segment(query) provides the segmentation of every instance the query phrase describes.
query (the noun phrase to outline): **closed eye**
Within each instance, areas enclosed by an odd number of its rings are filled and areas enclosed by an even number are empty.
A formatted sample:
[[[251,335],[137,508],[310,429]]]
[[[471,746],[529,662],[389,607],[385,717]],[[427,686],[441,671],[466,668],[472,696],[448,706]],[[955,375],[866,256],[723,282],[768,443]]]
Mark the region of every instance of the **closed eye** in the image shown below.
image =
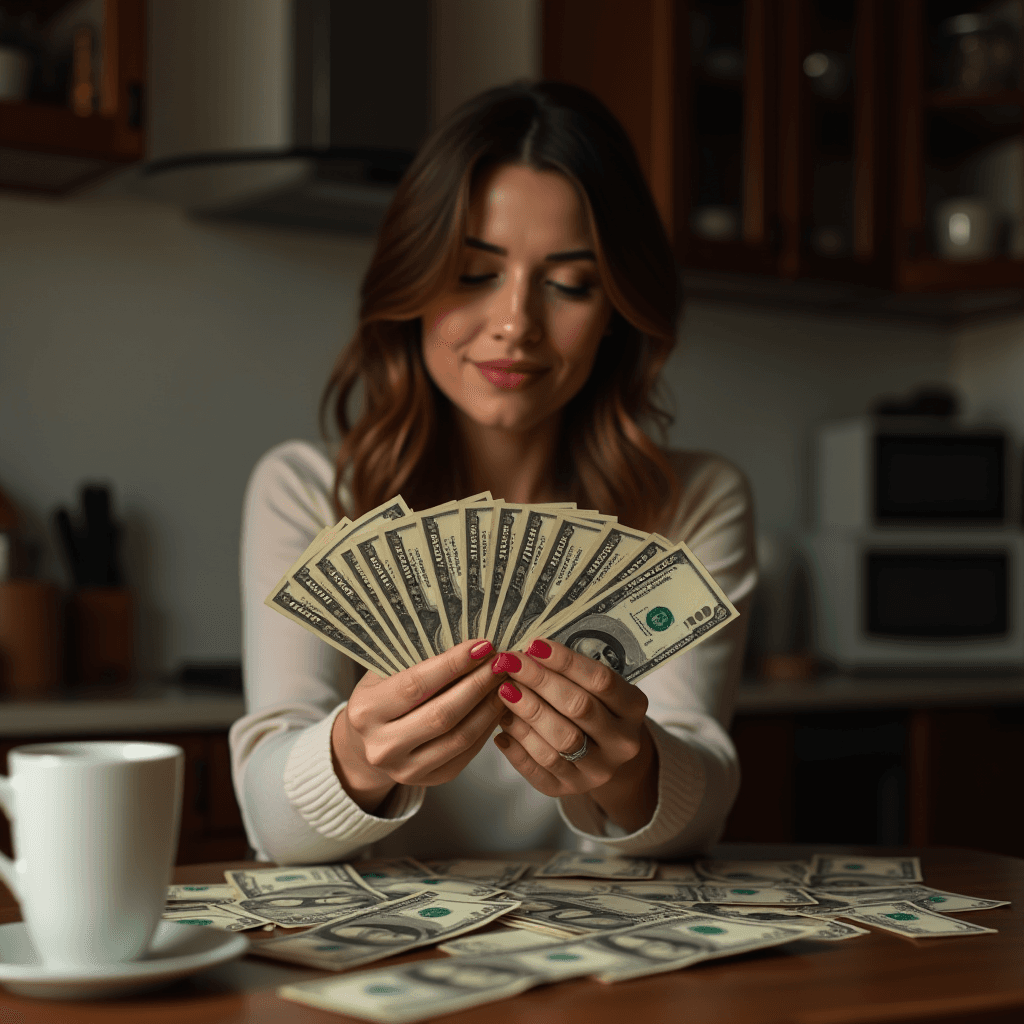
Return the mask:
[[[588,284],[574,287],[565,285],[554,281],[545,282],[565,295],[578,298],[586,297],[591,293],[592,285]],[[460,283],[467,286],[473,286],[482,284],[497,278],[497,274],[490,273],[477,275],[462,275],[458,278]]]

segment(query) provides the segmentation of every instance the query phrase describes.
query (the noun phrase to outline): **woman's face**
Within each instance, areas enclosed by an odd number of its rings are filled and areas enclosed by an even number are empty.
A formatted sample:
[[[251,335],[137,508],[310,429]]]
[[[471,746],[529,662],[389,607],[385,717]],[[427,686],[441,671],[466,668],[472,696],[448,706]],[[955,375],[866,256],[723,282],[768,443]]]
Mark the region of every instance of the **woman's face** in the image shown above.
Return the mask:
[[[583,205],[572,184],[562,174],[505,164],[487,174],[472,197],[458,281],[429,305],[422,316],[424,363],[435,384],[471,423],[519,433],[551,421],[587,380],[612,309],[601,286],[595,258],[595,247]]]

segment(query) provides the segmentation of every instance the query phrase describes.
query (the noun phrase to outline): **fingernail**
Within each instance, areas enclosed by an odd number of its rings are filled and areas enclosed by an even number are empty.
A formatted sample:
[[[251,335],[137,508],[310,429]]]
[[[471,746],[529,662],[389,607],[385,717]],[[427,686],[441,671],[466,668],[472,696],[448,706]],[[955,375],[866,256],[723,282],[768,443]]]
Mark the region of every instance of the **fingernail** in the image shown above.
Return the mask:
[[[508,672],[516,672],[521,670],[522,664],[519,658],[510,652],[502,652],[495,660],[492,664],[492,670],[495,673]]]
[[[544,641],[536,638],[530,645],[526,652],[529,656],[540,658],[547,658],[552,654],[552,649],[549,644]]]
[[[479,642],[469,649],[469,653],[470,657],[477,660],[481,659],[489,654],[494,650],[493,645],[490,640],[485,639]]]
[[[522,695],[518,688],[510,682],[506,681],[499,689],[499,694],[502,698],[510,703],[516,703],[521,699]]]
[[[495,742],[501,749],[508,749],[510,745],[509,737],[502,733],[495,737]]]

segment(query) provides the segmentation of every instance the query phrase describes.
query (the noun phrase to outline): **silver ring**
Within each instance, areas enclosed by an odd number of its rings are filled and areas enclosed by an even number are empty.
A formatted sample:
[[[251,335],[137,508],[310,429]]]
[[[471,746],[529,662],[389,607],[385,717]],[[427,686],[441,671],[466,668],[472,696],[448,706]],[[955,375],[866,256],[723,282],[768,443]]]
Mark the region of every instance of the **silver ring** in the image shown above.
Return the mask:
[[[580,749],[572,753],[566,753],[559,751],[560,757],[570,762],[574,762],[584,757],[587,753],[587,745],[588,739],[585,733],[583,735],[583,744]]]

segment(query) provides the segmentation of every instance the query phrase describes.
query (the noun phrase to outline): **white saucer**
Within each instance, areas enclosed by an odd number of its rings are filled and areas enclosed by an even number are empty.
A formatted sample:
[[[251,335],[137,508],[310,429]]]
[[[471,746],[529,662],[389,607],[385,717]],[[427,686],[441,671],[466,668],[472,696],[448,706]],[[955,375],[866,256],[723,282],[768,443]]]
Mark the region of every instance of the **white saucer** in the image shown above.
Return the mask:
[[[122,995],[161,985],[198,971],[234,959],[247,951],[249,944],[247,937],[212,928],[161,920],[145,959],[128,963],[77,970],[47,968],[40,961],[23,923],[0,925],[0,984],[16,994],[38,998],[80,1000]]]

